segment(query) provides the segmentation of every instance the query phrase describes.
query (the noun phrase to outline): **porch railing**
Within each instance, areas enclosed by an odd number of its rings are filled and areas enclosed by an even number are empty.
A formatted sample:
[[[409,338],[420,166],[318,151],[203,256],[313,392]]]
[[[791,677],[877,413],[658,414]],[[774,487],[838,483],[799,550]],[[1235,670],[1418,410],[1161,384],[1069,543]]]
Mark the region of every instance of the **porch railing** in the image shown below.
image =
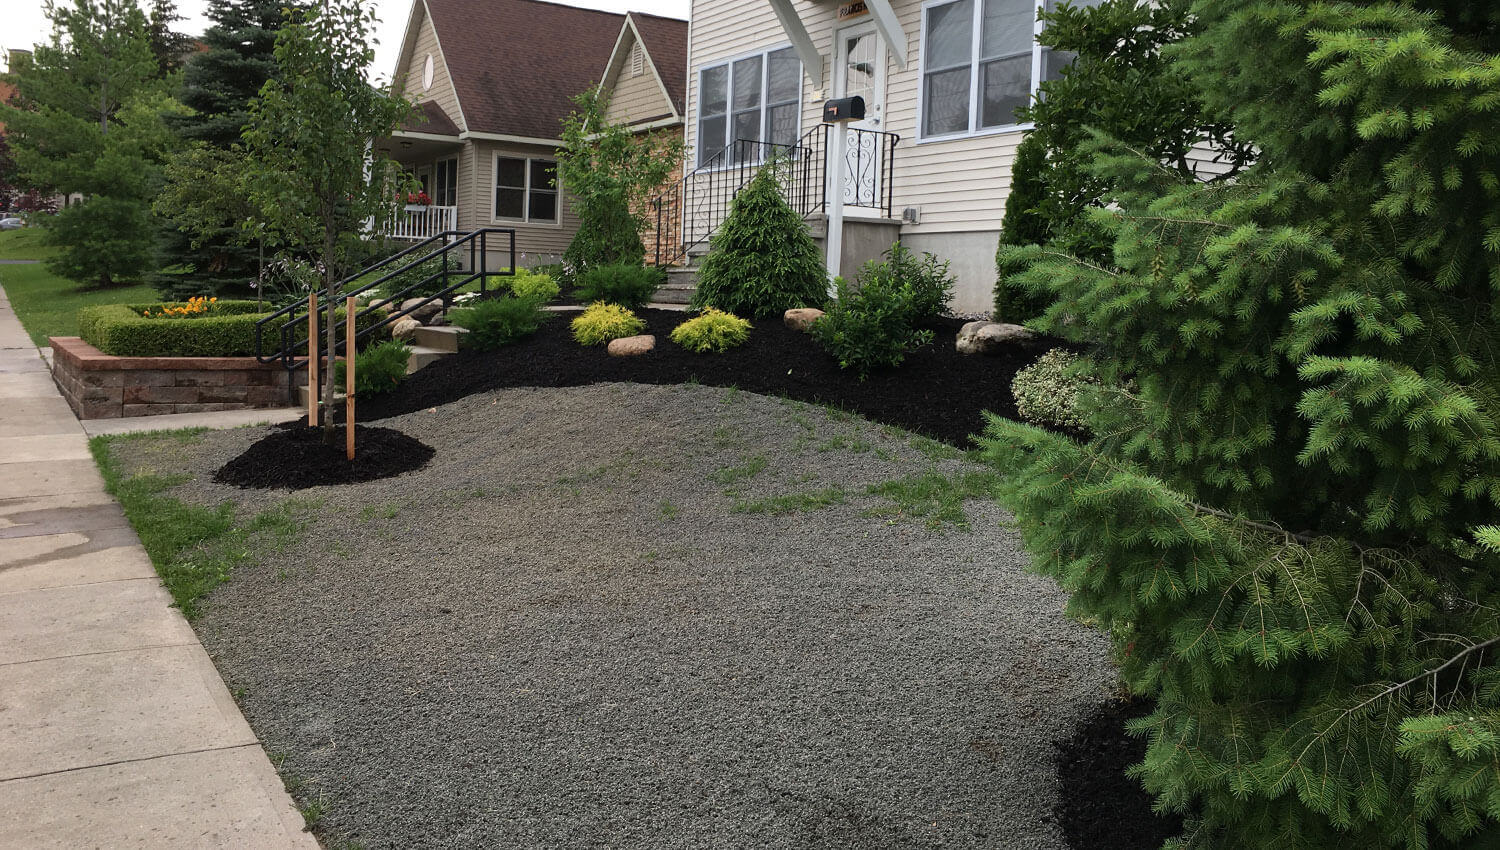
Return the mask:
[[[652,201],[653,234],[649,254],[658,266],[679,264],[695,246],[705,245],[727,217],[733,199],[767,161],[777,161],[782,193],[793,210],[806,219],[826,210],[829,191],[828,153],[835,125],[822,124],[806,132],[796,144],[788,145],[740,139],[730,143]],[[847,134],[844,206],[877,210],[889,218],[892,208],[892,175],[897,134],[856,128],[842,128]]]
[[[430,205],[422,207],[401,205],[394,208],[385,226],[386,235],[393,239],[417,241],[429,238],[438,234],[457,229],[457,207]]]

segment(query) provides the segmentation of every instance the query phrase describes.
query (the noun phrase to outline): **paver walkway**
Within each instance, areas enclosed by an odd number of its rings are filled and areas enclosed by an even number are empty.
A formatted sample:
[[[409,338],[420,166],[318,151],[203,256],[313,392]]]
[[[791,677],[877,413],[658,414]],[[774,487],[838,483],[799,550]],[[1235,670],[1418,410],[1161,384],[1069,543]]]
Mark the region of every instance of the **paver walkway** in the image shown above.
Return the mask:
[[[0,848],[153,847],[317,848],[264,752],[194,633],[170,602],[133,530],[105,488],[87,449],[86,437],[0,290]]]

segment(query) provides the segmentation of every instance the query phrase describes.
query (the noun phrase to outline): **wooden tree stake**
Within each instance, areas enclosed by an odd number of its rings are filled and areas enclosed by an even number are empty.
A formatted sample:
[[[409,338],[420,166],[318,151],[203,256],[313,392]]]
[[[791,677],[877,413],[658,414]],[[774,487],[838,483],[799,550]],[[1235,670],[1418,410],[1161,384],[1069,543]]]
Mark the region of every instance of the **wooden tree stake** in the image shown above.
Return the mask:
[[[346,372],[346,458],[351,461],[355,458],[355,392],[356,378],[355,374],[356,360],[356,298],[350,295],[346,300],[346,352],[345,356]]]
[[[308,425],[315,428],[318,424],[318,406],[319,402],[318,379],[318,301],[316,291],[309,294],[309,308],[308,325],[309,331],[307,367],[308,371],[307,383],[308,391]]]

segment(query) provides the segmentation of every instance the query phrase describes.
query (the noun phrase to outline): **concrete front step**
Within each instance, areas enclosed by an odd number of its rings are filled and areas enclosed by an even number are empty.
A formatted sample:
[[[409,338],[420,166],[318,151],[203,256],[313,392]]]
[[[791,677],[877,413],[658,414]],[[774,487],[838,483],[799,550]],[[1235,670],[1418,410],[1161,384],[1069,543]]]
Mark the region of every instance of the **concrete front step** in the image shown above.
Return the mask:
[[[425,326],[417,329],[414,335],[416,343],[421,346],[455,354],[459,349],[462,335],[468,333],[467,329],[451,326],[431,327]]]
[[[410,346],[411,353],[407,367],[407,374],[409,375],[434,362],[447,356],[453,352],[423,345]]]

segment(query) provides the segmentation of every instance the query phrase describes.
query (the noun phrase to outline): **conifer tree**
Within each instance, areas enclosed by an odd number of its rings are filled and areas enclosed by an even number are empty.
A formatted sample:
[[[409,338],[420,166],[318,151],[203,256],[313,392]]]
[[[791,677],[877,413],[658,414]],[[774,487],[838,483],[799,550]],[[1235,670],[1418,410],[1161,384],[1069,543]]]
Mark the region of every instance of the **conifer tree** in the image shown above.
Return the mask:
[[[1006,494],[1037,565],[1072,592],[1071,609],[1110,628],[1125,684],[1155,701],[1155,711],[1134,726],[1149,742],[1137,775],[1163,806],[1190,816],[1182,848],[1495,847],[1500,838],[1500,369],[1500,9],[1432,0],[1423,3],[1200,0],[1191,9],[1200,31],[1168,52],[1209,111],[1257,151],[1257,162],[1232,182],[1204,184],[1100,132],[1079,147],[1093,179],[1110,188],[1089,221],[1114,246],[1108,264],[1038,246],[1008,250],[1001,258],[1025,266],[1013,283],[1054,300],[1036,325],[1087,346],[1104,385],[1085,402],[1093,439],[1083,442],[993,418],[985,442],[988,459],[1007,470]]]
[[[83,202],[67,207],[47,224],[46,241],[60,249],[48,263],[56,274],[99,287],[142,278],[157,262],[148,201],[158,186],[160,162],[176,142],[162,124],[162,116],[174,110],[151,50],[145,15],[134,0],[75,0],[48,7],[55,33],[51,44],[41,45],[16,79],[24,109],[0,104],[0,123],[5,124],[22,180],[29,185],[54,187],[60,193],[84,195]]]
[[[827,300],[827,278],[821,253],[803,220],[787,203],[782,194],[779,173],[781,163],[774,160],[761,166],[750,182],[735,196],[726,219],[712,238],[710,250],[699,268],[693,303],[695,309],[712,307],[741,316],[762,317],[776,315],[793,308],[822,306]]]

